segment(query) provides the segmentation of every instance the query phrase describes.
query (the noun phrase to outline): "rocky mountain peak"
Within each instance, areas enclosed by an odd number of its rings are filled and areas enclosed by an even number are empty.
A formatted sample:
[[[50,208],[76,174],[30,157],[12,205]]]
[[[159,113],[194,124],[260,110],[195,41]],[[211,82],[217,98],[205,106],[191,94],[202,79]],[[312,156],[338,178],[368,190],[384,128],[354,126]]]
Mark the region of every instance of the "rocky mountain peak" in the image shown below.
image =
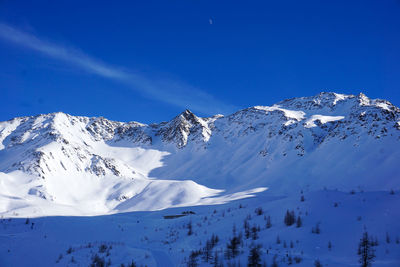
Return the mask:
[[[187,109],[168,123],[160,124],[158,132],[155,134],[162,136],[164,142],[170,143],[171,142],[175,143],[178,148],[183,148],[187,143],[190,136],[194,138],[200,136],[204,139],[209,137],[210,131],[207,122],[190,111]]]

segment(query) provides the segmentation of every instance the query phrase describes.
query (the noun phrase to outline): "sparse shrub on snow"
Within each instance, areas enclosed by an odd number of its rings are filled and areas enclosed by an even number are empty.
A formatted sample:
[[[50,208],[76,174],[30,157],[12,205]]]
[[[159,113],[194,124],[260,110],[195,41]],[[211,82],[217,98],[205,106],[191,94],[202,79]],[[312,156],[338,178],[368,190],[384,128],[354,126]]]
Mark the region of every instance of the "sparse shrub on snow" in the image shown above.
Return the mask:
[[[107,247],[108,248],[106,244],[101,244],[99,247],[99,253],[104,253],[107,251]]]
[[[73,251],[72,247],[69,247],[66,252],[67,254],[71,254]]]
[[[262,208],[260,207],[259,207],[255,209],[255,212],[257,216],[260,216],[264,213]]]
[[[102,258],[97,254],[95,254],[92,259],[92,261],[90,265],[90,267],[106,267],[104,258]]]
[[[320,234],[320,226],[319,228],[320,223],[317,223],[315,227],[312,227],[312,233],[316,234]]]
[[[321,260],[317,259],[314,261],[314,266],[317,267],[322,267],[323,266],[320,261]]]
[[[296,256],[292,259],[294,259],[295,263],[297,263],[297,264],[301,262],[302,260],[302,258],[298,256]]]

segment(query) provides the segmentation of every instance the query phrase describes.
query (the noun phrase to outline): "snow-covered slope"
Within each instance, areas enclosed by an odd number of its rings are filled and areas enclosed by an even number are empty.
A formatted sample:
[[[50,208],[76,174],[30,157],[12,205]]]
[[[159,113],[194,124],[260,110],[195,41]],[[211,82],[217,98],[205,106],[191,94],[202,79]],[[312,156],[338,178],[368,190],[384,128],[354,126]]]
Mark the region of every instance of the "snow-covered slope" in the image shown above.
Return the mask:
[[[0,266],[11,267],[44,266],[48,267],[105,266],[115,267],[126,266],[134,261],[137,266],[162,267],[185,266],[247,266],[251,248],[260,247],[260,263],[269,266],[288,266],[305,267],[316,266],[314,261],[319,260],[322,266],[337,267],[350,267],[359,266],[357,251],[360,238],[366,230],[374,243],[375,257],[372,267],[400,267],[400,234],[398,221],[400,220],[400,192],[362,192],[355,190],[354,193],[326,190],[298,193],[283,197],[271,197],[268,191],[260,193],[256,197],[235,201],[223,205],[211,206],[183,207],[150,212],[138,212],[88,217],[69,217],[57,216],[53,217],[0,219]],[[290,226],[283,224],[286,210],[294,211],[296,218],[301,218],[301,225],[296,223]],[[234,236],[238,237],[239,243],[236,256],[227,257],[228,247]],[[212,236],[218,236],[218,242],[206,251]],[[96,265],[96,255],[99,262],[106,263]]]
[[[257,106],[242,110],[228,116],[217,115],[209,118],[200,118],[188,110],[167,122],[147,125],[135,122],[126,123],[111,121],[101,117],[95,118],[72,116],[62,113],[55,113],[30,117],[23,117],[0,123],[0,214],[10,216],[73,215],[93,215],[138,210],[154,210],[178,206],[218,204],[249,196],[268,188],[268,193],[272,195],[290,194],[302,190],[311,191],[323,188],[345,190],[357,188],[368,191],[385,190],[400,188],[398,165],[400,161],[400,110],[388,101],[370,99],[364,95],[344,95],[333,93],[322,93],[315,96],[289,99],[270,106]]]

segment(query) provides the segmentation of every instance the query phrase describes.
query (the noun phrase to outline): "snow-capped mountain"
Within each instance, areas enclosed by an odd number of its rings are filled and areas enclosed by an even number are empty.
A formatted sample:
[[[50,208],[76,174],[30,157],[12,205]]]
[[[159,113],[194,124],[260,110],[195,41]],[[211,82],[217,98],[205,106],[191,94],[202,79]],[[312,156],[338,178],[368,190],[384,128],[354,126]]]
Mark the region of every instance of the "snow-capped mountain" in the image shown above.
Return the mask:
[[[29,117],[21,117],[0,123],[0,214],[37,216],[57,214],[70,215],[92,215],[137,210],[155,210],[167,207],[223,203],[235,199],[250,196],[267,188],[271,195],[288,194],[302,190],[318,190],[324,188],[346,190],[357,188],[364,190],[387,190],[400,187],[398,164],[400,160],[400,109],[385,100],[373,100],[364,95],[345,95],[333,93],[321,93],[315,96],[288,99],[271,106],[254,106],[227,116],[217,115],[203,119],[186,110],[168,122],[148,125],[136,122],[114,122],[101,117],[92,118],[55,113]]]

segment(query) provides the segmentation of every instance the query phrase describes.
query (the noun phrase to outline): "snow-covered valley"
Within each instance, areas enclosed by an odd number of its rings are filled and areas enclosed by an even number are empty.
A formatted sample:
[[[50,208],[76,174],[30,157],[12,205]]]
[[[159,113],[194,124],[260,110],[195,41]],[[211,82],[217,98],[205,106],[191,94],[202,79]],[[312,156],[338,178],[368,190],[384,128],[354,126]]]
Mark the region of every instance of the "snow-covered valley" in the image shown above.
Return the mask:
[[[267,264],[311,266],[319,259],[324,266],[357,266],[357,243],[366,230],[377,240],[375,266],[400,266],[399,226],[400,182],[400,110],[388,101],[370,99],[364,95],[344,95],[333,93],[322,93],[315,96],[285,100],[271,106],[254,106],[226,116],[218,115],[202,119],[188,110],[169,121],[156,124],[128,123],[56,113],[17,118],[0,123],[0,239],[0,266],[86,266],[93,262],[96,255],[113,266],[127,265],[133,260],[138,264],[153,266],[185,266],[196,262],[201,265],[235,264],[246,265],[251,248],[262,253],[260,261]],[[287,209],[302,219],[301,226],[286,226],[283,222]],[[242,234],[237,256],[227,255],[227,243]],[[219,242],[212,241],[212,256],[204,256],[204,247],[213,234],[218,236]],[[245,220],[253,232],[246,237]],[[188,224],[194,229],[188,236]],[[314,233],[319,226],[321,233]]]

